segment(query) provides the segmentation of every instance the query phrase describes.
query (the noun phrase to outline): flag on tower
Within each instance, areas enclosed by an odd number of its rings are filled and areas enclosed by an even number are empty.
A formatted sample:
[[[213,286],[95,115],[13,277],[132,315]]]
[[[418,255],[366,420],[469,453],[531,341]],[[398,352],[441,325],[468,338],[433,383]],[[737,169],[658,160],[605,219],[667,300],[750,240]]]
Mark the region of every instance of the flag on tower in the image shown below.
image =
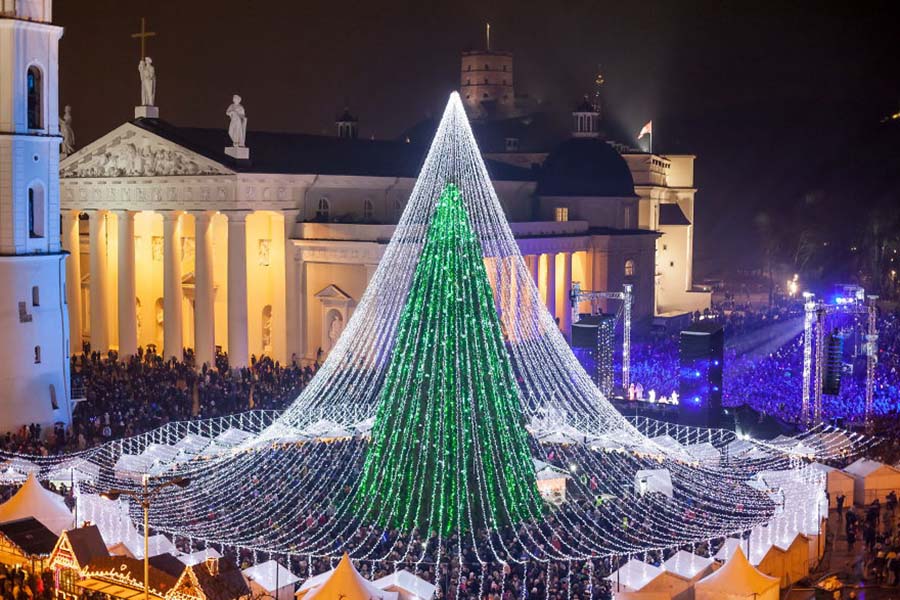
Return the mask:
[[[639,134],[638,139],[642,138],[646,135],[652,135],[652,119],[644,125]]]

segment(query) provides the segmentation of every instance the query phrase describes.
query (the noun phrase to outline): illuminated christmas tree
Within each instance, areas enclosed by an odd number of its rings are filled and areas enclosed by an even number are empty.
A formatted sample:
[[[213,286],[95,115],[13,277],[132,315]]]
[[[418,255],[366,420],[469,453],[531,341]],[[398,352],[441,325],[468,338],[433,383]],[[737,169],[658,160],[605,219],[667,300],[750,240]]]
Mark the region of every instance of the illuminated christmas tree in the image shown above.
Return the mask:
[[[435,208],[397,329],[391,359],[382,389],[372,438],[356,500],[362,514],[384,525],[445,533],[477,527],[494,527],[516,523],[541,513],[542,507],[522,416],[519,394],[504,343],[480,244],[469,220],[459,188],[451,183],[446,186]]]

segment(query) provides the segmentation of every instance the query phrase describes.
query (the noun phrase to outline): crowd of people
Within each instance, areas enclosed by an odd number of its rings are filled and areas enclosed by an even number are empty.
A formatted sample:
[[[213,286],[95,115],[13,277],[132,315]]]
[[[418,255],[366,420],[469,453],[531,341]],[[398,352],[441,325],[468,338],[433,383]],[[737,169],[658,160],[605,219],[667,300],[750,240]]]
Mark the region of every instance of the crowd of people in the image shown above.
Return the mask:
[[[255,409],[282,409],[295,398],[315,374],[316,366],[300,366],[295,360],[286,366],[268,357],[252,358],[249,366],[238,369],[230,369],[227,354],[218,353],[214,366],[205,365],[197,371],[191,352],[186,352],[184,360],[164,359],[152,350],[140,349],[134,356],[121,359],[112,351],[106,354],[89,351],[71,358],[73,389],[83,390],[84,398],[74,406],[71,426],[56,425],[52,431],[43,431],[40,425],[26,423],[17,432],[8,432],[0,438],[0,450],[24,454],[46,455],[75,450],[82,450],[113,439],[135,435],[153,429],[171,421],[209,418]]]
[[[0,451],[47,455],[87,448],[110,440],[145,432],[171,421],[214,417],[255,409],[282,409],[294,399],[315,374],[315,366],[283,365],[266,357],[252,360],[248,368],[230,369],[227,355],[219,354],[214,365],[197,369],[189,351],[181,361],[165,360],[150,349],[128,358],[88,351],[71,359],[73,387],[84,390],[84,400],[76,404],[71,426],[44,430],[38,425],[25,425],[0,437]],[[392,560],[403,560],[408,547],[420,547],[422,559],[407,565],[425,578],[438,583],[442,598],[467,598],[476,594],[495,600],[529,597],[609,597],[611,584],[605,578],[617,567],[608,559],[574,563],[533,561],[480,567],[478,557],[488,555],[492,541],[487,534],[443,539],[412,538],[395,533],[385,537],[375,554],[387,557],[382,566],[363,562],[358,566],[363,575],[372,579],[385,575]],[[748,404],[757,411],[794,423],[798,420],[803,351],[798,337],[764,357],[727,354],[723,397],[726,405]],[[886,313],[879,317],[879,362],[876,371],[876,411],[881,415],[879,428],[897,432],[889,449],[900,459],[900,420],[895,403],[900,394],[900,313]],[[646,389],[667,395],[678,388],[678,333],[651,340],[636,339],[632,345],[632,379]],[[897,582],[890,572],[899,566],[896,532],[869,522],[868,511],[865,522],[848,512],[847,541],[862,538],[869,547],[873,572]],[[737,310],[719,316],[729,338],[748,335],[797,315],[784,308],[770,311]],[[841,396],[826,396],[824,409],[827,416],[855,415],[861,411],[864,386],[858,377],[846,377]],[[4,593],[42,597],[45,582],[17,571],[2,571],[0,581]],[[317,573],[328,569],[328,559],[317,559],[310,565],[295,555],[291,569],[298,573]],[[508,548],[518,547],[514,532],[499,532]],[[646,555],[646,561],[660,563],[666,556]],[[248,561],[250,556],[235,556],[239,563]],[[715,544],[698,551],[715,552]],[[517,548],[525,558],[529,549]],[[362,528],[357,535],[368,535]],[[638,535],[639,523],[633,524]]]
[[[726,356],[723,386],[723,404],[730,406],[748,405],[757,411],[791,423],[798,423],[801,417],[803,370],[803,341],[801,334],[765,357],[747,356]],[[873,380],[873,412],[885,418],[881,419],[886,426],[899,420],[897,400],[900,395],[900,312],[883,313],[878,319],[878,357]],[[848,423],[861,420],[864,414],[866,388],[864,358],[858,359],[858,368],[843,375],[839,395],[823,395],[822,409],[825,420],[843,419]]]

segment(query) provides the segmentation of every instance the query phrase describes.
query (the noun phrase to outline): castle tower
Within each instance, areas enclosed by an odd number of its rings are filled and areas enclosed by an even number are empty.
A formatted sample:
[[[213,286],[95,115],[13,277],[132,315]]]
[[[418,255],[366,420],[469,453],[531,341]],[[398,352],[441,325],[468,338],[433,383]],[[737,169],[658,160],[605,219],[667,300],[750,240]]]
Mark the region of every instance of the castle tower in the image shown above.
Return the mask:
[[[513,54],[509,52],[492,50],[490,40],[490,25],[487,24],[486,50],[466,51],[462,53],[460,91],[467,113],[473,117],[499,116],[510,115],[515,109],[515,98],[513,74]]]
[[[52,24],[52,0],[0,0],[0,287],[4,301],[0,303],[0,327],[4,333],[0,351],[0,432],[14,430],[23,424],[38,423],[46,427],[58,421],[69,422],[71,414],[68,368],[68,318],[65,294],[65,254],[60,247],[58,72],[58,43],[64,28]]]

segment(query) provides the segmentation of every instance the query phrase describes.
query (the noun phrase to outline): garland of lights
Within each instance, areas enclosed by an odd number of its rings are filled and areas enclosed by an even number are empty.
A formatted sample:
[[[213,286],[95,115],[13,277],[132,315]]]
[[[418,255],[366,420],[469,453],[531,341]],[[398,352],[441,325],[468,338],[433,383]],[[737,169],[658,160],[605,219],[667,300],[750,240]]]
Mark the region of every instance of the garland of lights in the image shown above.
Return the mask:
[[[839,459],[865,449],[873,440],[820,425],[783,445],[738,438],[734,433],[625,419],[606,399],[577,362],[540,298],[495,194],[458,96],[452,95],[413,192],[378,269],[340,339],[312,381],[283,414],[168,424],[154,431],[74,455],[44,458],[0,454],[0,459],[29,463],[43,475],[71,473],[79,498],[79,519],[96,521],[109,537],[124,536],[135,527],[121,518],[93,494],[112,488],[138,488],[137,479],[117,469],[123,455],[140,455],[154,444],[175,446],[190,436],[196,447],[183,445],[175,458],[152,462],[151,473],[189,477],[192,483],[185,490],[167,488],[153,500],[150,525],[186,543],[301,558],[308,565],[320,558],[331,564],[344,552],[370,569],[423,571],[430,564],[456,562],[479,572],[482,593],[487,571],[500,569],[505,587],[509,569],[549,574],[552,562],[563,567],[568,582],[574,563],[587,561],[591,578],[602,575],[592,560],[664,552],[726,536],[744,534],[768,523],[767,536],[782,540],[792,529],[807,530],[822,488],[822,474],[802,465],[809,461]],[[566,474],[568,501],[555,508],[537,497],[534,458]],[[635,473],[643,469],[668,469],[672,480],[672,496],[636,491]],[[218,436],[237,428],[253,435],[232,447]],[[711,444],[717,460],[705,462],[691,452],[695,444]],[[747,456],[732,456],[726,449],[746,445]],[[139,506],[127,505],[133,522],[139,522]],[[448,585],[462,586],[461,576]],[[492,290],[486,272],[494,273]]]

